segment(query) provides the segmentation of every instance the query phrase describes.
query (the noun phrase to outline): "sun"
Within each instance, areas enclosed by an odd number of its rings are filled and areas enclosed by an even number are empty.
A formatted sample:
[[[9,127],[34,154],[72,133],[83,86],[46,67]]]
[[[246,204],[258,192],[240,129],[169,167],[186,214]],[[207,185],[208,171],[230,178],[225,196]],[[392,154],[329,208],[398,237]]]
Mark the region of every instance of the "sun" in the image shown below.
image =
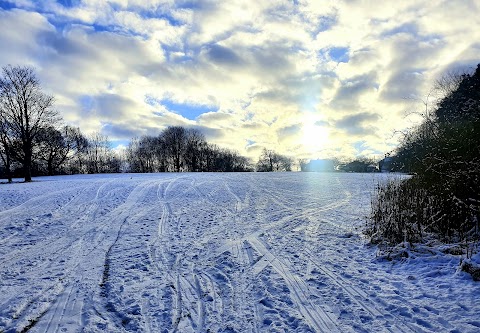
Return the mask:
[[[318,122],[311,118],[307,119],[303,122],[302,131],[303,131],[302,138],[302,145],[310,151],[316,151],[323,148],[327,145],[329,137],[328,129],[324,126],[318,124]]]

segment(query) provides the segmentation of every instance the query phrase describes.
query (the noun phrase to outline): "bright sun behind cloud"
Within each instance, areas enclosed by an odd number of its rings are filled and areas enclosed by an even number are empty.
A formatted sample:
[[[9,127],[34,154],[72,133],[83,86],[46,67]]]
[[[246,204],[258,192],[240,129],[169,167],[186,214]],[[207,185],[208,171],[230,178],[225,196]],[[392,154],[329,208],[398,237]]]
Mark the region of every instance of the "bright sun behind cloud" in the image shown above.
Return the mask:
[[[327,128],[319,124],[318,120],[311,116],[309,117],[305,117],[302,128],[303,133],[302,138],[302,143],[306,150],[310,153],[317,152],[325,148],[328,142],[329,138],[329,134]]]
[[[76,0],[39,1],[27,0],[0,0],[0,45],[9,45],[0,51],[0,68],[8,64],[34,66],[45,91],[54,96],[57,108],[69,126],[79,127],[84,134],[98,132],[108,137],[114,145],[126,145],[132,138],[147,135],[156,136],[169,125],[199,129],[212,144],[231,149],[255,160],[261,148],[273,149],[306,159],[343,156],[347,158],[372,154],[381,156],[395,148],[398,136],[391,136],[411,126],[410,120],[404,117],[404,110],[418,111],[422,106],[420,100],[428,95],[433,83],[445,73],[475,69],[479,60],[480,44],[472,41],[480,40],[479,0],[461,1],[443,1],[442,7],[433,1],[299,1],[244,1]],[[257,144],[244,146],[249,140]]]

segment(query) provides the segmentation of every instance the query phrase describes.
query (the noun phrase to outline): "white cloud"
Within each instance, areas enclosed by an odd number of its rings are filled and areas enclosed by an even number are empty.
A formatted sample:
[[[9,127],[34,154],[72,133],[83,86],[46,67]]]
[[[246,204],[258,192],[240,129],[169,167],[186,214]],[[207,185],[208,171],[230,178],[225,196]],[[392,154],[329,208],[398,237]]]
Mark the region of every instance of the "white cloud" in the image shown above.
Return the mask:
[[[358,1],[324,2],[302,0],[297,2],[231,1],[200,1],[195,3],[168,1],[82,0],[74,7],[65,7],[52,0],[40,3],[24,1],[14,3],[20,9],[0,10],[0,44],[10,46],[0,52],[0,64],[27,64],[36,66],[45,89],[56,96],[57,107],[64,115],[65,120],[87,131],[102,130],[114,140],[128,140],[133,136],[156,133],[169,125],[198,126],[213,142],[236,149],[255,158],[263,146],[297,157],[344,156],[388,152],[397,142],[392,133],[409,125],[403,111],[422,106],[404,98],[420,98],[428,93],[434,79],[453,66],[471,66],[478,62],[480,31],[474,28],[479,25],[479,8],[475,1],[419,3],[415,1],[385,2]],[[148,103],[146,95],[158,102],[166,98],[177,103],[214,106],[215,110],[192,121],[158,103]],[[305,144],[306,129],[319,131],[319,136],[309,135],[319,144]],[[307,126],[308,121],[314,121],[322,126]]]

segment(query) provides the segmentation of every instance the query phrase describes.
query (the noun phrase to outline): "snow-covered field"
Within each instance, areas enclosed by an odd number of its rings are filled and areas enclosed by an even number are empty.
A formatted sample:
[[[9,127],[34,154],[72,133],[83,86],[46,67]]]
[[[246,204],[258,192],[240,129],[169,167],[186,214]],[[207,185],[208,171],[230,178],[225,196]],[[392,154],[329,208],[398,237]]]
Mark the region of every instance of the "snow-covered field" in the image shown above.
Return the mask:
[[[303,173],[179,174],[65,176],[38,178],[34,183],[0,184],[0,332],[364,332],[480,332],[480,285],[458,270],[459,257],[444,255],[417,256],[402,263],[376,259],[375,248],[366,246],[359,232],[369,211],[370,195],[376,183],[389,175]]]

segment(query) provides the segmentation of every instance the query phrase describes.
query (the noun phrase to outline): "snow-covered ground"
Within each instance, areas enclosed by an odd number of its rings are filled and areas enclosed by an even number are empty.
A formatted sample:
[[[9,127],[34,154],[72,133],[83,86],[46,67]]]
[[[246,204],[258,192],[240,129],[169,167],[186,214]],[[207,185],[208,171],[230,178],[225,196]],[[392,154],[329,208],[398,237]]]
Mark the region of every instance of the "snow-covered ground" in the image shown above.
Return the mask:
[[[366,246],[359,232],[369,211],[370,195],[376,183],[390,175],[308,173],[180,174],[62,176],[39,178],[32,183],[1,184],[0,192],[0,332],[308,332],[480,332],[480,284],[458,269],[459,257],[447,255],[419,255],[402,263],[376,259],[376,248]]]

